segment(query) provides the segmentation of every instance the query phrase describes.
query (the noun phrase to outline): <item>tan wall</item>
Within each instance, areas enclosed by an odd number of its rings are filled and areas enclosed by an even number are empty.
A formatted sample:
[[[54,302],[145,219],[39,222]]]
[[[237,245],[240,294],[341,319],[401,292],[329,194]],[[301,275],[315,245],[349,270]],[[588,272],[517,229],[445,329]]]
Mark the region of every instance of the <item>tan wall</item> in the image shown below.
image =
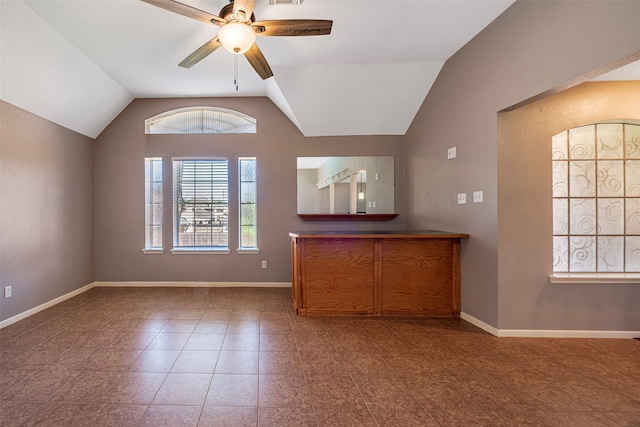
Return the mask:
[[[12,286],[12,297],[7,299],[0,296],[0,320],[7,319],[93,282],[94,273],[93,204],[93,149],[92,140],[4,102],[0,102],[1,129],[0,138],[0,287]]]
[[[637,329],[640,324],[640,311],[637,306],[640,296],[640,284],[550,284],[548,277],[552,270],[552,230],[551,137],[561,131],[585,124],[614,119],[640,119],[640,82],[602,82],[584,84],[510,112],[501,113],[499,117],[499,183],[500,285],[500,324],[512,329],[559,329],[616,330]]]
[[[538,295],[534,292],[505,297],[501,294],[512,280],[504,274],[513,265],[506,265],[501,256],[498,224],[509,220],[510,211],[497,209],[504,198],[498,191],[498,181],[504,179],[498,165],[498,112],[548,91],[564,87],[595,70],[603,70],[640,51],[640,26],[636,25],[640,12],[640,2],[630,1],[601,2],[585,1],[517,1],[481,33],[447,61],[414,120],[405,138],[407,221],[409,228],[431,228],[470,233],[471,237],[462,247],[462,311],[496,328],[528,327],[523,322],[503,321],[503,310],[522,299],[535,306]],[[572,320],[555,318],[554,329],[587,324],[593,316],[599,316],[598,311],[590,307]],[[456,194],[466,192],[468,200],[473,191],[484,190],[484,203],[460,205],[456,204]],[[457,146],[458,158],[447,161],[447,148]],[[637,328],[637,324],[625,322],[620,327]],[[538,279],[524,276],[525,281]],[[531,327],[536,322],[525,322]]]
[[[386,136],[306,138],[268,98],[201,98],[197,99],[137,99],[96,140],[95,170],[96,176],[96,281],[193,281],[216,282],[291,282],[291,270],[289,232],[299,230],[329,230],[369,228],[382,229],[404,228],[404,168],[402,136]],[[171,187],[165,186],[165,200],[169,201],[164,217],[165,253],[161,255],[146,255],[141,252],[144,244],[144,175],[143,160],[145,156],[160,156],[168,160],[173,156],[221,156],[230,159],[230,205],[237,206],[237,156],[256,156],[258,164],[258,238],[259,254],[236,254],[237,240],[237,217],[231,212],[229,231],[231,255],[171,255]],[[399,217],[389,222],[304,222],[297,215],[296,190],[297,156],[338,156],[342,155],[395,156],[396,207]],[[182,107],[198,105],[217,106],[239,111],[257,119],[257,133],[228,135],[144,135],[144,120],[162,112]],[[261,269],[261,260],[268,260],[268,269]],[[170,183],[170,171],[167,167],[165,183]]]

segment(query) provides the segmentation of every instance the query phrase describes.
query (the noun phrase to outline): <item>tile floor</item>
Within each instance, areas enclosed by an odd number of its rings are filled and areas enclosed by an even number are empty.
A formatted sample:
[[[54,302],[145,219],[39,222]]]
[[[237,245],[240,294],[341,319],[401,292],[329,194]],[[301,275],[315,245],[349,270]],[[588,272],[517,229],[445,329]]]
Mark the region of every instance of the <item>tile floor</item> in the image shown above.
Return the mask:
[[[459,319],[354,318],[300,318],[292,310],[289,289],[203,288],[94,288],[78,296],[0,330],[0,426],[10,426],[395,426],[640,426],[640,341],[608,339],[532,339],[496,338]]]

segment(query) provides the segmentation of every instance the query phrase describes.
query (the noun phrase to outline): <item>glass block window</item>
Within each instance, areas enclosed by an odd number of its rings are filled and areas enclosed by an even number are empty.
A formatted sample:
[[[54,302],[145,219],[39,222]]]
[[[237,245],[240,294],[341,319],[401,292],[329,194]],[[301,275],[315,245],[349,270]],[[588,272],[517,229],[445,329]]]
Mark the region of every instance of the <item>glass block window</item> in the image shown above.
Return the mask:
[[[145,120],[145,134],[206,134],[229,133],[256,133],[256,119],[240,112],[216,107],[190,107],[173,110],[165,112]]]
[[[240,249],[257,249],[257,203],[256,158],[244,157],[239,159],[239,221],[240,225],[239,246]]]
[[[213,159],[179,160],[173,159],[173,169],[174,249],[208,249],[212,250],[228,248],[228,161],[224,159]]]
[[[162,158],[145,158],[145,250],[162,250],[163,246],[162,242],[163,196],[162,198],[163,187]]]
[[[554,136],[552,140],[553,230],[553,269],[555,273],[588,272],[614,272],[618,273],[640,272],[640,125],[626,123],[600,123],[571,129]]]

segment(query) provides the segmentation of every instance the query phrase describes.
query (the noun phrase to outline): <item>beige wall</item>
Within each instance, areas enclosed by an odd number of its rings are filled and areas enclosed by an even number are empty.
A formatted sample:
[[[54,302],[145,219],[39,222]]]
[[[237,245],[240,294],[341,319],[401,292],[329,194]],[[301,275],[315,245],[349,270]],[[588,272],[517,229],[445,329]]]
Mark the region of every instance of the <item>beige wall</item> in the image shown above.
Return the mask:
[[[8,299],[0,297],[0,320],[7,319],[93,282],[94,273],[93,204],[93,149],[92,140],[4,102],[0,102],[1,129],[0,138],[0,287],[12,286],[12,297]]]
[[[552,271],[552,230],[551,137],[561,131],[585,124],[618,119],[640,119],[640,82],[603,82],[584,84],[510,112],[500,113],[499,118],[499,212],[500,304],[500,324],[512,329],[544,329],[631,330],[640,326],[640,284],[550,284],[548,276]]]
[[[506,179],[498,165],[499,151],[498,112],[546,92],[564,88],[596,70],[602,70],[640,52],[640,27],[636,24],[640,11],[640,2],[632,1],[595,2],[591,1],[518,1],[481,33],[447,61],[411,126],[405,138],[407,221],[409,228],[431,228],[470,233],[471,237],[462,247],[462,311],[495,328],[506,329],[534,327],[542,324],[535,321],[517,321],[505,311],[525,298],[528,306],[536,306],[539,295],[530,289],[510,293],[505,291],[514,280],[504,273],[517,265],[503,260],[501,242],[504,221],[509,222],[510,211],[497,209],[504,201],[504,195],[498,191],[498,182]],[[555,316],[553,324],[544,324],[551,329],[594,327],[592,319],[602,316],[592,303],[571,320]],[[477,190],[484,190],[484,203],[460,205],[456,204],[456,194],[466,192],[468,198]],[[457,146],[457,159],[447,160],[447,148]],[[628,318],[614,327],[637,329]],[[537,276],[522,276],[524,281],[539,280]],[[544,309],[535,316],[545,317]],[[527,259],[517,258],[520,263],[527,263]],[[533,218],[525,217],[523,224]]]
[[[386,136],[305,138],[282,112],[267,98],[200,98],[196,99],[137,99],[97,138],[95,145],[96,281],[192,281],[215,282],[291,282],[289,231],[322,229],[331,230],[362,228],[395,229],[404,228],[404,168],[402,136]],[[256,156],[258,164],[258,238],[259,254],[236,254],[237,240],[237,210],[230,211],[230,246],[232,253],[228,255],[171,255],[171,188],[166,184],[164,196],[168,202],[164,217],[165,253],[161,255],[146,255],[141,252],[144,244],[144,175],[143,160],[145,156],[160,156],[169,161],[172,156],[218,156],[228,158],[231,178],[230,205],[237,206],[237,156]],[[338,156],[342,155],[395,156],[396,210],[401,215],[391,222],[304,222],[297,216],[296,187],[296,157],[301,156]],[[182,107],[197,105],[217,106],[239,111],[257,119],[257,133],[228,135],[144,135],[144,120],[162,112]],[[170,169],[166,168],[165,183],[170,184]],[[261,269],[261,260],[268,260],[268,269]]]

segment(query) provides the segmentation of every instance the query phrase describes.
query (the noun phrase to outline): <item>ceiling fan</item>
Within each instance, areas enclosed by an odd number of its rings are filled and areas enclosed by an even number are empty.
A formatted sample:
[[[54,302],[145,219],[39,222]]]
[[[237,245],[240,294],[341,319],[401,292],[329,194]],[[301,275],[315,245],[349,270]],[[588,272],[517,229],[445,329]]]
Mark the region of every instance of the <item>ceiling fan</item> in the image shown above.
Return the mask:
[[[253,12],[255,0],[230,0],[230,3],[222,8],[217,16],[173,0],[141,0],[147,3],[201,21],[214,24],[220,27],[217,35],[192,53],[178,65],[188,69],[203,59],[221,46],[225,47],[228,51],[236,55],[244,54],[249,62],[263,80],[273,76],[273,72],[261,51],[255,42],[257,36],[297,36],[326,35],[330,34],[333,21],[329,20],[296,19],[286,20],[273,20],[257,21]]]

